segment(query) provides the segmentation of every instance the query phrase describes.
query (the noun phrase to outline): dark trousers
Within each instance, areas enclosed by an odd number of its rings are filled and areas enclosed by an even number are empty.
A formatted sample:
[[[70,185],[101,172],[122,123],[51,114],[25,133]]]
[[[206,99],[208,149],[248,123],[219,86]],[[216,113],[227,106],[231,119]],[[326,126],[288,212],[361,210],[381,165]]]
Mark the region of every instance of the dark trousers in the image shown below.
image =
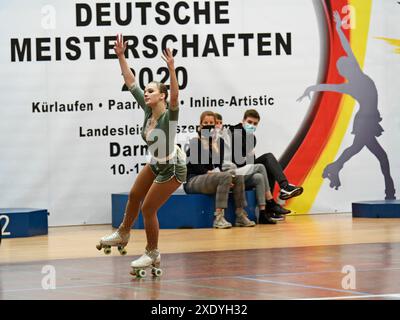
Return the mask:
[[[267,153],[255,159],[255,163],[257,164],[261,164],[265,166],[267,172],[269,184],[271,189],[272,193],[276,182],[279,184],[280,188],[282,188],[287,187],[288,181],[283,171],[281,166],[275,157],[272,153]]]

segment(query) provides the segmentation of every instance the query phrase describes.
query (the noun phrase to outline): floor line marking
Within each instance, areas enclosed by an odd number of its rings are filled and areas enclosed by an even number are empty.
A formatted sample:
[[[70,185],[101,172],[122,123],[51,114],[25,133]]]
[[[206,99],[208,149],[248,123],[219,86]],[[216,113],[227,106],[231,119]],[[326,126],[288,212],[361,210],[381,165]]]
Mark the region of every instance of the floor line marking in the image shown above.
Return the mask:
[[[314,298],[310,298],[294,299],[297,300],[328,300],[355,299],[364,299],[373,298],[386,297],[391,298],[400,299],[400,293],[396,293],[392,294],[381,294],[371,295],[351,296],[344,296],[328,297]]]
[[[353,294],[364,295],[370,295],[370,293],[360,292],[350,290],[338,289],[324,287],[318,286],[307,285],[294,283],[281,281],[266,280],[250,278],[251,277],[244,277],[240,276],[235,278],[246,280],[258,282],[274,284],[279,285],[293,286],[311,289],[317,289],[329,291],[341,292]]]

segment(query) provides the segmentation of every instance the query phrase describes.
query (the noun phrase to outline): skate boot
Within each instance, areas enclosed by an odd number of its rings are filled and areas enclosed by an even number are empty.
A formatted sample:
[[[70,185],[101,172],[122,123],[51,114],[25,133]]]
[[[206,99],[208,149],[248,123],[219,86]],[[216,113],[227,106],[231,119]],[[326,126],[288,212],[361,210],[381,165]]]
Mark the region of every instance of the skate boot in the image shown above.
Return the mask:
[[[96,247],[99,251],[104,248],[104,253],[107,255],[111,253],[111,247],[116,246],[121,255],[126,255],[127,252],[125,248],[127,245],[129,241],[130,236],[130,232],[122,232],[119,228],[118,230],[111,234],[112,235],[105,236],[101,238],[99,243]]]
[[[144,254],[139,258],[131,262],[131,266],[132,270],[130,274],[138,278],[144,278],[147,274],[146,269],[151,268],[152,275],[156,277],[161,277],[162,273],[162,269],[160,269],[161,256],[158,250],[155,249],[150,251],[146,250]]]
[[[238,213],[236,213],[236,217],[235,226],[238,227],[253,227],[255,226],[255,222],[250,220],[248,217],[247,212],[243,210],[242,210]]]
[[[385,200],[396,200],[395,191],[397,191],[393,188],[395,187],[390,187],[385,190]]]
[[[328,178],[330,181],[330,187],[335,189],[336,191],[341,185],[339,174],[340,168],[337,168],[337,167],[334,163],[327,165],[323,172],[322,178]]]
[[[214,213],[215,219],[214,217],[213,227],[219,229],[224,229],[231,228],[232,226],[232,224],[225,219],[224,214],[224,210],[220,211],[222,212],[216,212]]]

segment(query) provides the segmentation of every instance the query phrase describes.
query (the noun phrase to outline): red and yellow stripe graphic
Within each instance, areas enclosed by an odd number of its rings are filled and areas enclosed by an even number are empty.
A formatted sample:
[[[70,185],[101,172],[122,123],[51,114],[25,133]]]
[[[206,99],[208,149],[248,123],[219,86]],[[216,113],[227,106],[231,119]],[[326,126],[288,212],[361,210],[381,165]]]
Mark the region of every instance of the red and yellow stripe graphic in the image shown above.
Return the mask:
[[[302,196],[288,201],[287,207],[295,213],[302,214],[309,212],[324,181],[322,175],[324,168],[336,158],[343,139],[350,123],[355,105],[354,99],[349,96],[331,92],[322,92],[316,107],[316,111],[314,119],[302,143],[286,167],[285,172],[291,183],[303,186],[305,191]],[[342,83],[346,80],[337,73],[336,66],[337,59],[345,54],[335,29],[335,23],[333,19],[333,12],[337,10],[340,14],[345,6],[353,6],[355,15],[352,19],[355,24],[355,28],[346,30],[344,32],[361,67],[364,65],[372,4],[372,0],[327,0],[324,5],[328,28],[329,43],[330,47],[326,73],[324,83]]]

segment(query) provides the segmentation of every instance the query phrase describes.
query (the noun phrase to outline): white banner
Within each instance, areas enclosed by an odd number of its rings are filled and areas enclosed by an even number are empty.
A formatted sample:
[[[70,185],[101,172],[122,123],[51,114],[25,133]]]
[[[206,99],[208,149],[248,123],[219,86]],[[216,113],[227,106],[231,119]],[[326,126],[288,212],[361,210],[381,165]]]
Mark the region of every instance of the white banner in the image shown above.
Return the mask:
[[[178,141],[182,142],[193,132],[203,111],[210,110],[221,113],[226,124],[235,124],[241,121],[244,111],[251,108],[258,110],[262,118],[257,133],[257,155],[272,151],[278,159],[295,137],[311,109],[308,102],[295,102],[308,86],[321,81],[327,49],[323,5],[317,1],[302,0],[171,1],[17,1],[0,4],[1,35],[0,40],[0,145],[1,149],[0,164],[0,207],[40,207],[50,210],[50,226],[65,225],[109,223],[111,219],[111,194],[129,190],[138,172],[146,161],[144,142],[140,136],[143,114],[128,91],[122,91],[123,81],[112,47],[117,33],[122,33],[130,43],[127,51],[129,65],[133,68],[142,87],[152,79],[169,83],[166,65],[160,56],[165,45],[176,50],[175,62],[180,90],[181,103]],[[399,189],[400,154],[394,145],[399,136],[398,102],[399,98],[399,55],[393,54],[389,43],[375,37],[400,38],[396,25],[400,14],[400,5],[392,7],[385,1],[373,1],[368,46],[364,71],[375,81],[379,94],[379,106],[385,131],[379,140],[388,154],[396,189]],[[312,208],[297,213],[349,211],[353,200],[384,198],[383,178],[377,159],[364,149],[343,169],[342,188],[336,191],[329,188],[329,181],[325,181],[313,199],[303,198]],[[337,155],[352,143],[351,122]]]

